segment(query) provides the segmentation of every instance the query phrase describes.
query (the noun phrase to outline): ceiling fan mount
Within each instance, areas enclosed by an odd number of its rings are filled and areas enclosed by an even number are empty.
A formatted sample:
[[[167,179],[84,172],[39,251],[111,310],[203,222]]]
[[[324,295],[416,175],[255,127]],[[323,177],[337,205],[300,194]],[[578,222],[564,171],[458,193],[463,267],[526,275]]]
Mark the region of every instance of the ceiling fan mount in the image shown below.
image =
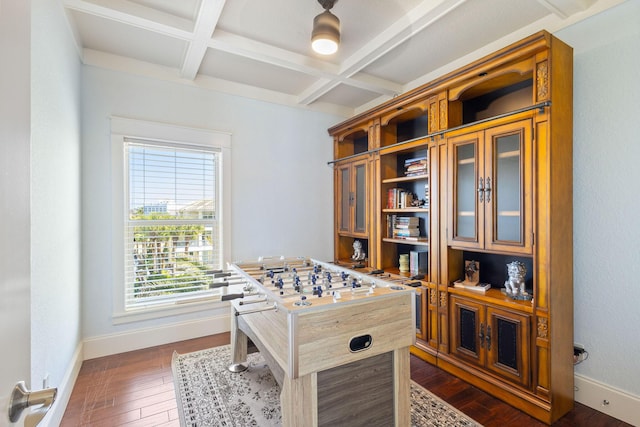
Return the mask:
[[[330,10],[334,5],[337,1],[338,0],[318,0],[318,3],[326,10]]]

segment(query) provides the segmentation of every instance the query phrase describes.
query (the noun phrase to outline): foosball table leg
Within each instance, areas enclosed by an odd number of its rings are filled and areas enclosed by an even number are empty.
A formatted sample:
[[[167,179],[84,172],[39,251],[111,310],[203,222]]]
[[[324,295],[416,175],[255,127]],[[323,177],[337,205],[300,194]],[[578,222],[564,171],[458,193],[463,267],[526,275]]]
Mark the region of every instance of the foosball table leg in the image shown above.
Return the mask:
[[[229,371],[236,373],[245,371],[248,367],[246,363],[247,357],[247,348],[248,338],[244,332],[242,332],[238,326],[238,319],[235,308],[231,304],[231,359],[231,363],[228,367]]]

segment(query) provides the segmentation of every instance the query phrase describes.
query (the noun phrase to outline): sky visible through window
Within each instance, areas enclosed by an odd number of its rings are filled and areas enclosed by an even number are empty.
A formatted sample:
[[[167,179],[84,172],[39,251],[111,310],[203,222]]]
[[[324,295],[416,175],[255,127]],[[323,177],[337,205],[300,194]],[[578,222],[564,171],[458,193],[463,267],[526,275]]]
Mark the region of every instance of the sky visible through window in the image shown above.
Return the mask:
[[[218,153],[170,147],[157,147],[146,145],[129,144],[129,206],[130,214],[160,212],[178,216],[185,210],[204,210],[213,210],[213,202],[215,198],[215,170]]]

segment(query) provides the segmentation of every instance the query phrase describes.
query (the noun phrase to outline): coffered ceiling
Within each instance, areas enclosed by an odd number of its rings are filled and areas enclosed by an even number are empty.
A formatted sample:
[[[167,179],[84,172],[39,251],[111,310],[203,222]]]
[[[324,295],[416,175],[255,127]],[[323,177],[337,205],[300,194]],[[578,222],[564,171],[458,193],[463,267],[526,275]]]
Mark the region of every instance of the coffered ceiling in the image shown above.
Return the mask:
[[[542,29],[554,32],[619,4],[623,0],[338,0],[331,11],[341,20],[341,41],[338,53],[326,58],[311,51],[310,40],[313,18],[323,10],[317,0],[62,0],[83,64],[146,76],[281,104],[330,112],[346,116],[362,111]]]

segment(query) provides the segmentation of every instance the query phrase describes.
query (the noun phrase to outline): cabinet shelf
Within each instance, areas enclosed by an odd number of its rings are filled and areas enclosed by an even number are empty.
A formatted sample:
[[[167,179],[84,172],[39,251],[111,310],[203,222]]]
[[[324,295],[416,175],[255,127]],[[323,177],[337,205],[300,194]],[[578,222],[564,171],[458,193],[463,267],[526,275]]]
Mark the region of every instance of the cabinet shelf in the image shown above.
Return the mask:
[[[489,289],[484,293],[480,293],[450,286],[447,293],[462,296],[472,299],[514,310],[531,314],[533,313],[533,306],[531,301],[517,300],[512,299],[507,296],[498,288],[493,287]]]
[[[386,208],[382,210],[384,214],[385,213],[427,213],[429,212],[429,208],[419,208],[415,207],[417,208],[412,208],[392,209]]]
[[[394,238],[382,238],[383,242],[402,244],[414,245],[419,246],[428,246],[429,244],[428,238],[424,237],[422,237],[417,240],[410,239]]]
[[[382,180],[382,183],[392,183],[405,182],[409,182],[427,179],[430,177],[426,174],[422,175],[412,176],[407,176],[392,178],[390,178]]]

